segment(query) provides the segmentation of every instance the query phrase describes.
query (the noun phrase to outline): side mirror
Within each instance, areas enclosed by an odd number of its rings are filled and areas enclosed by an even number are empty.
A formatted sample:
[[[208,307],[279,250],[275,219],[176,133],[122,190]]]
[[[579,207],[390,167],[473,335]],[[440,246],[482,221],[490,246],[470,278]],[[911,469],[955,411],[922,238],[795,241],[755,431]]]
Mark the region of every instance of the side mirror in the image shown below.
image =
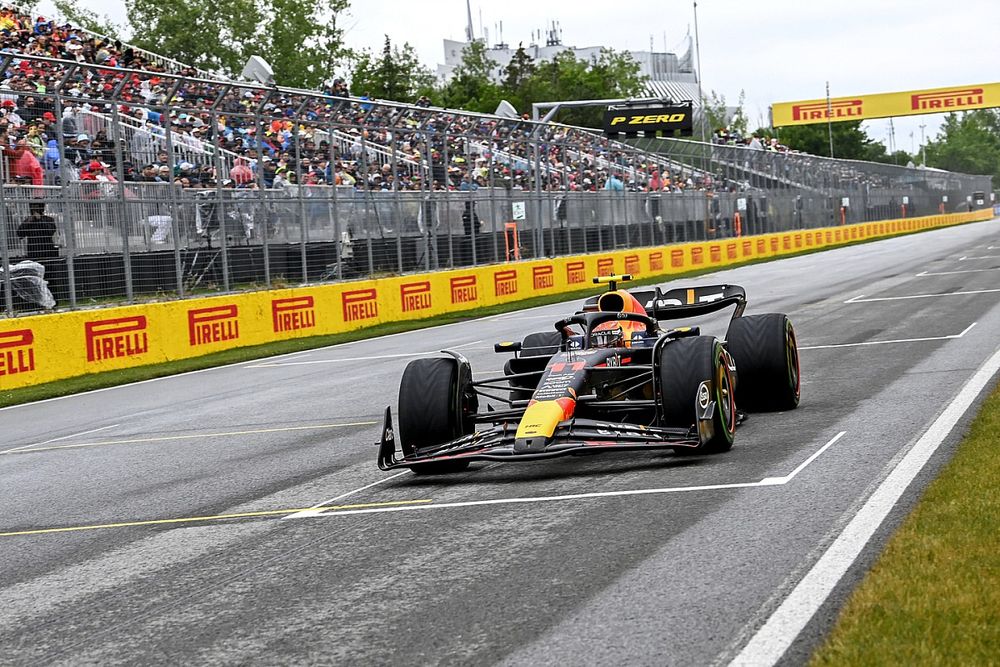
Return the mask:
[[[498,353],[513,353],[520,352],[522,346],[521,342],[505,341],[495,343],[494,347],[494,351]]]

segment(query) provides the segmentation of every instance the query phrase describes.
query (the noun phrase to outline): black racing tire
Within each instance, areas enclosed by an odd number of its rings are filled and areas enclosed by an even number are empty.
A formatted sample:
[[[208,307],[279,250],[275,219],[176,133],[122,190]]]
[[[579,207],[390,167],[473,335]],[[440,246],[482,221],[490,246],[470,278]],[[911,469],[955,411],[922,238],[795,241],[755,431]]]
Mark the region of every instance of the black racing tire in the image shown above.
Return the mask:
[[[471,391],[471,372],[453,358],[424,358],[411,361],[404,370],[400,385],[398,400],[399,434],[402,452],[406,458],[418,454],[422,450],[442,444],[472,432],[474,428],[472,417],[478,408],[477,396]],[[410,467],[415,474],[442,474],[462,471],[468,467],[469,461],[431,463]]]
[[[698,336],[674,340],[663,345],[660,352],[659,365],[661,425],[669,427],[688,428],[697,423],[696,402],[701,382],[708,382],[711,398],[717,402],[713,418],[714,435],[712,439],[696,448],[674,448],[677,454],[721,453],[731,449],[734,441],[736,418],[734,395],[734,379],[726,361],[726,353],[721,341],[711,336]]]
[[[730,325],[727,335],[727,348],[735,363],[737,374],[737,402],[740,409],[752,411],[784,411],[796,408],[800,400],[800,372],[799,357],[794,328],[786,315],[777,313],[737,317]]]
[[[562,341],[562,335],[557,331],[540,332],[527,335],[523,340],[520,355],[524,357],[541,356],[550,356],[559,352]]]

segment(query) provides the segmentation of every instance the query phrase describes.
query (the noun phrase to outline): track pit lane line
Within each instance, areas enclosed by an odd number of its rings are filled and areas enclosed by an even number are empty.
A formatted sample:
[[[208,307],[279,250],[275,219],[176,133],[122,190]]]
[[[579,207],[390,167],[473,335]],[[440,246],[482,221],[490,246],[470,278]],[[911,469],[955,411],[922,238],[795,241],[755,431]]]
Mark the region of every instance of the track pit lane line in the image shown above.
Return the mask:
[[[121,425],[119,424],[115,424],[55,438],[39,443],[34,443],[2,451],[0,451],[0,455],[7,454],[48,445],[52,443],[99,432],[112,429]]]
[[[400,500],[340,505],[324,505],[308,508],[281,509],[200,516],[126,521],[109,523],[16,530],[0,532],[0,538],[161,525],[171,525],[278,516],[312,518],[431,509],[445,509],[494,505],[522,504],[632,496],[661,495],[671,493],[782,486],[788,483],[847,433],[842,430],[787,475],[779,477],[770,477],[754,482],[600,492],[534,497],[521,497],[442,503],[434,504],[432,499]],[[338,496],[344,497],[401,476],[397,474]],[[410,474],[408,470],[401,474]]]
[[[915,277],[940,276],[945,275],[951,275],[986,272],[1000,271],[1000,267],[991,267],[993,268],[960,270],[951,271],[933,272],[925,271],[915,274]]]
[[[212,515],[158,519],[140,520],[88,525],[43,528],[14,531],[0,532],[0,538],[74,532],[101,530],[120,528],[198,523],[250,518],[267,517],[302,512],[305,508],[293,508]],[[365,503],[326,507],[325,509],[329,511],[387,507],[398,505],[417,506],[422,503],[431,503],[431,499],[418,499]]]
[[[960,333],[951,335],[902,339],[885,340],[867,341],[851,343],[805,346],[798,347],[799,351],[823,349],[829,349],[868,346],[892,344],[898,344],[931,341],[960,339],[972,329],[977,323],[973,322]]]
[[[937,293],[883,297],[871,297],[865,298],[865,295],[858,295],[842,302],[845,304],[864,303],[930,298],[982,294],[1000,292],[1000,288],[991,289],[960,291],[945,293]]]
[[[385,483],[402,476],[410,474],[410,470],[406,470],[378,480],[374,482],[341,494],[307,509],[283,518],[304,518],[316,514],[333,503],[360,492]]]
[[[646,496],[688,492],[783,486],[789,483],[807,467],[845,435],[846,431],[840,431],[787,475],[776,477],[767,477],[755,482],[741,482],[681,487],[670,487],[556,495],[552,496],[518,497],[412,505],[402,505],[394,507],[360,509],[311,511],[302,514],[300,518],[315,518],[348,515],[459,508],[486,506],[542,503],[563,501],[596,499],[633,496]]]
[[[332,424],[324,424],[308,426],[281,427],[262,429],[167,436],[157,436],[142,438],[130,438],[117,440],[90,442],[48,446],[25,446],[30,448],[20,448],[0,452],[0,455],[28,454],[36,452],[97,447],[101,446],[142,444],[203,439],[272,433],[330,429],[377,425],[378,421],[361,421],[355,422]]]
[[[811,620],[872,538],[910,485],[1000,369],[1000,350],[997,350],[975,373],[931,425],[899,461],[815,564],[783,601],[730,664],[736,666],[756,666],[776,664]]]
[[[438,353],[439,349],[421,352],[374,355],[332,359],[321,359],[305,361],[269,362],[250,364],[243,368],[271,368],[293,366],[322,364],[359,362],[377,360],[426,356]],[[448,349],[455,350],[467,348],[482,343],[482,339],[471,342],[448,347]]]

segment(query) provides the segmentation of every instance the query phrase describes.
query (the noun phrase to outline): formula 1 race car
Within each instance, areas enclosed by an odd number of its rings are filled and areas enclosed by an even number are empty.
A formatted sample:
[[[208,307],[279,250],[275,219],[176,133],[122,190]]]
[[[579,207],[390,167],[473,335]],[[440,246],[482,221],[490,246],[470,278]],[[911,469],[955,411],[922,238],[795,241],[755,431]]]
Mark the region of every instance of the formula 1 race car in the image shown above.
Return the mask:
[[[495,352],[513,354],[504,367],[504,375],[475,381],[470,364],[460,353],[445,350],[446,357],[416,359],[405,367],[399,390],[399,459],[390,408],[386,409],[378,460],[381,470],[408,467],[418,474],[439,474],[464,470],[472,460],[521,461],[606,451],[671,449],[676,453],[720,453],[732,448],[736,426],[749,411],[789,410],[798,406],[800,395],[799,357],[793,326],[784,314],[742,315],[747,303],[744,288],[734,285],[627,291],[616,287],[631,275],[595,278],[593,282],[609,284],[608,291],[586,300],[582,310],[555,323],[555,331],[530,334],[520,342],[497,342]],[[734,306],[725,341],[701,334],[698,327],[661,328],[659,322],[700,316]]]

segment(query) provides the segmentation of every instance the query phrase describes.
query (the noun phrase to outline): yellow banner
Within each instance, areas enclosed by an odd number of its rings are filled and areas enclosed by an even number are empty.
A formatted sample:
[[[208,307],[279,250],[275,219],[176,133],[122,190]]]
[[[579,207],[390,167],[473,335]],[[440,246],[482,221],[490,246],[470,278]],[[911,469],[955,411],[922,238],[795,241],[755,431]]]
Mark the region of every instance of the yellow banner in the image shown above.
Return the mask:
[[[832,98],[828,101],[824,99],[774,103],[771,108],[772,126],[776,127],[820,123],[871,119],[1000,107],[1000,83],[988,83],[911,91],[895,92]]]
[[[92,373],[188,358],[228,349],[293,338],[343,332],[387,322],[418,319],[544,295],[594,288],[592,276],[628,273],[640,279],[733,264],[755,258],[779,256],[811,249],[936,227],[990,219],[993,209],[972,212],[850,225],[521,262],[265,292],[255,292],[0,320],[0,391]]]

